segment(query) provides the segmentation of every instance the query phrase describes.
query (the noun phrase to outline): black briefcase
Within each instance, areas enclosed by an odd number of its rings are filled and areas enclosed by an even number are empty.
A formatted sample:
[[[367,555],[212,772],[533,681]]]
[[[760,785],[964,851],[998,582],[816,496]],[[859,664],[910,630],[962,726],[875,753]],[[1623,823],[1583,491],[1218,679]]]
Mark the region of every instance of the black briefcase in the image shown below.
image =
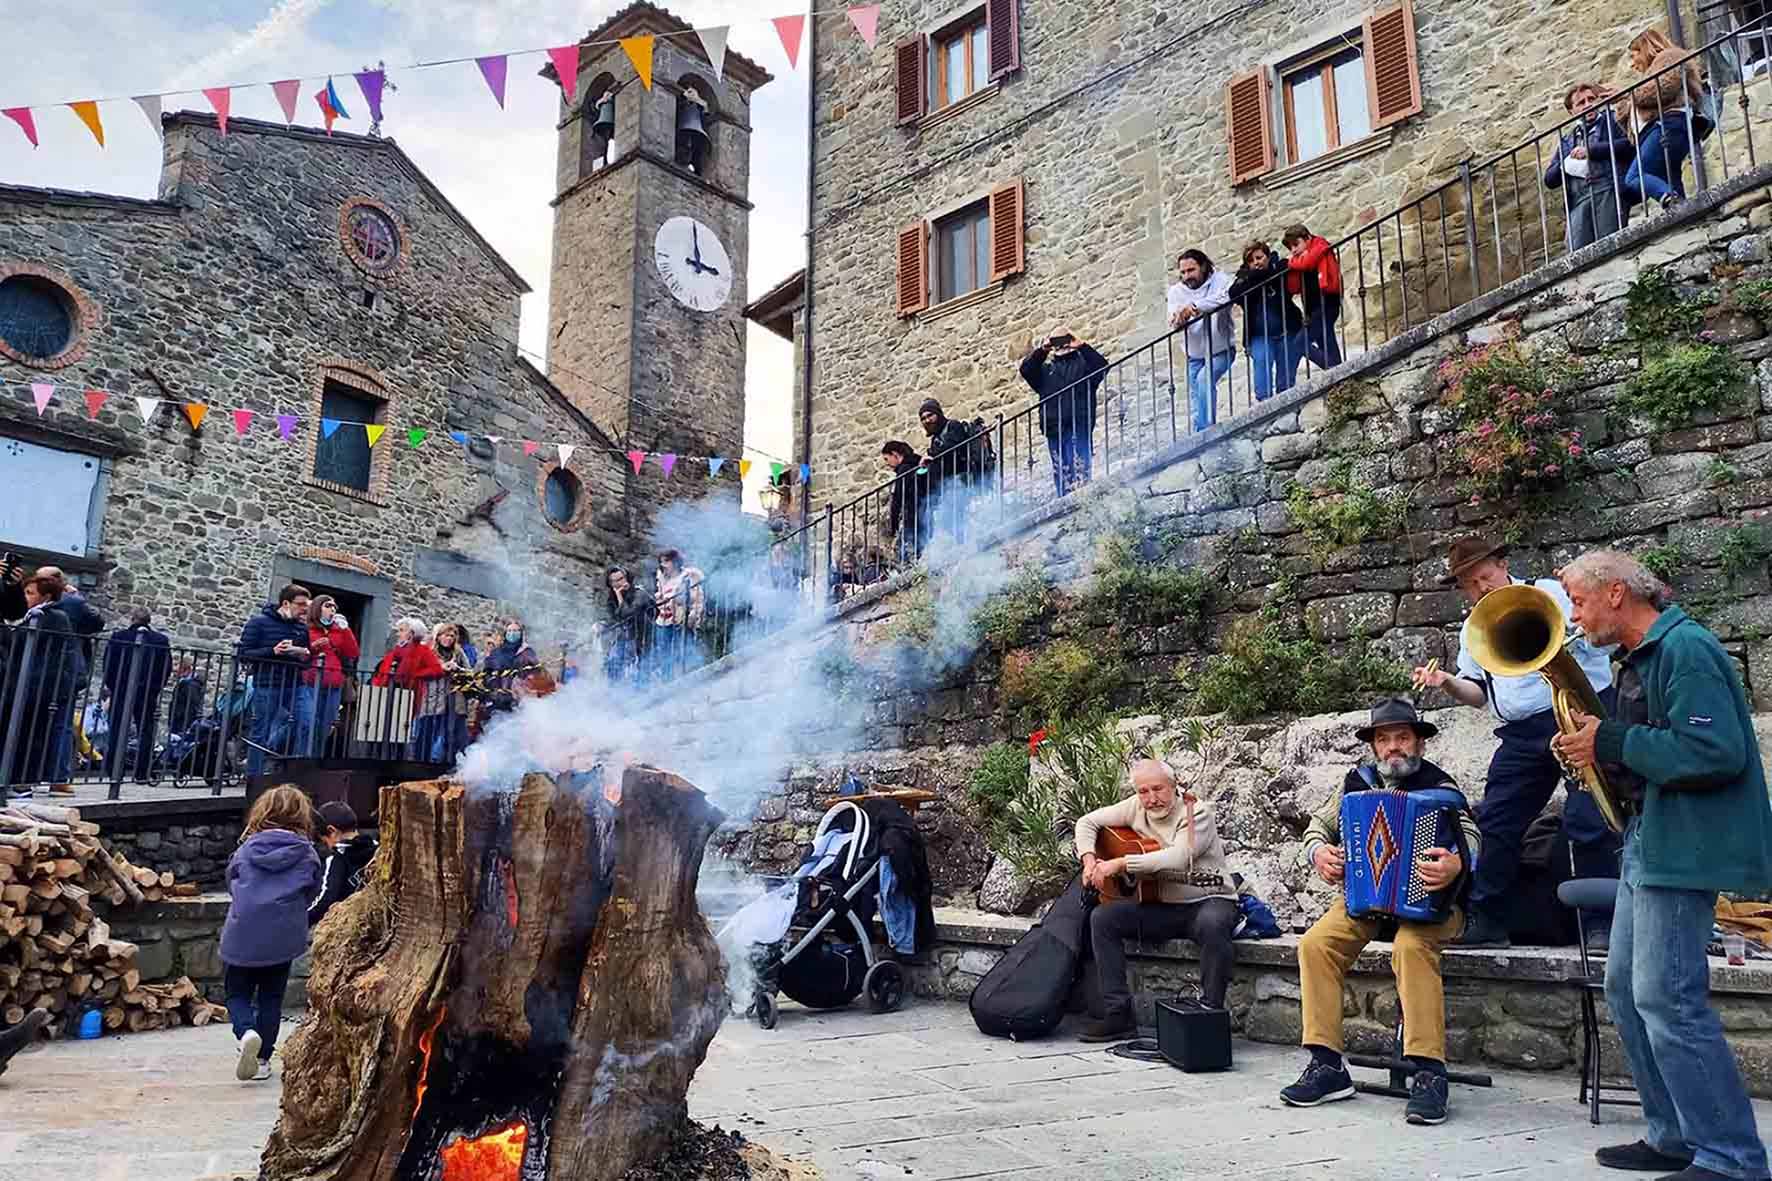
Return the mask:
[[[1229,1069],[1232,1063],[1230,1014],[1227,1009],[1210,1007],[1198,1000],[1157,1001],[1156,1016],[1158,1049],[1165,1060],[1186,1073]]]

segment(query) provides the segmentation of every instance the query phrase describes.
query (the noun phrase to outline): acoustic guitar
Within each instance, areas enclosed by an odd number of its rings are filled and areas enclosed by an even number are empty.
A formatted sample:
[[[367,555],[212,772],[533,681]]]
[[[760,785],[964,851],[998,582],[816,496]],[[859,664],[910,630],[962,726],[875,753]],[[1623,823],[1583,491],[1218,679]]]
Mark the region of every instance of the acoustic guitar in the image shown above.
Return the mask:
[[[1156,840],[1144,836],[1128,826],[1105,826],[1098,831],[1095,850],[1096,856],[1103,861],[1133,854],[1160,852],[1161,846]],[[1103,903],[1126,898],[1141,903],[1157,903],[1162,901],[1159,881],[1154,876],[1136,879],[1131,874],[1121,874],[1102,883],[1099,892]]]

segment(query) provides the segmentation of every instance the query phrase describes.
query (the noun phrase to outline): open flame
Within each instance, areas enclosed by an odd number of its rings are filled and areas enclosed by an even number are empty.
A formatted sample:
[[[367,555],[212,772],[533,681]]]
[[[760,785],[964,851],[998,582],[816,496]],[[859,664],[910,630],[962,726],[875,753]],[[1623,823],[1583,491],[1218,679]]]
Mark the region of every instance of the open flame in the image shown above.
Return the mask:
[[[442,1148],[439,1155],[442,1166],[442,1181],[520,1181],[523,1158],[529,1130],[522,1120],[514,1120],[478,1138],[461,1137]]]
[[[504,883],[506,917],[509,931],[515,932],[519,923],[520,914],[518,888],[515,880],[514,867],[508,858],[499,858],[499,867]]]
[[[435,1034],[440,1027],[447,1013],[447,1007],[440,1009],[435,1019],[420,1037],[418,1046],[421,1056],[421,1062],[416,1089],[413,1118],[416,1119],[422,1106],[427,1087],[428,1073]]]

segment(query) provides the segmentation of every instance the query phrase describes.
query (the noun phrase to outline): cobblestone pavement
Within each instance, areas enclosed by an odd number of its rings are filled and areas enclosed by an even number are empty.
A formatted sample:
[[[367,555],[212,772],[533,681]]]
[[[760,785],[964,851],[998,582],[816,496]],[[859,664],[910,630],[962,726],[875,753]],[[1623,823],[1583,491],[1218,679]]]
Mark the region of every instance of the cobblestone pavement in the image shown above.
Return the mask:
[[[1299,1054],[1286,1048],[1238,1042],[1233,1072],[1195,1075],[1123,1060],[1064,1036],[1024,1045],[980,1037],[962,1005],[922,1004],[885,1017],[858,1011],[819,1015],[788,1007],[774,1032],[732,1019],[716,1040],[691,1092],[691,1113],[818,1164],[833,1181],[1012,1178],[1016,1181],[1151,1181],[1190,1178],[1335,1179],[1513,1178],[1564,1181],[1621,1177],[1591,1163],[1595,1146],[1637,1139],[1643,1128],[1630,1109],[1607,1109],[1601,1128],[1590,1127],[1570,1076],[1498,1075],[1494,1089],[1454,1088],[1452,1119],[1438,1129],[1405,1126],[1400,1100],[1366,1097],[1305,1112],[1283,1108],[1275,1093],[1298,1073]],[[0,1085],[0,1181],[210,1181],[255,1176],[258,1154],[275,1117],[279,1085],[235,1083],[228,1030],[210,1027],[52,1045],[16,1060]],[[1772,1129],[1772,1104],[1761,1104],[1761,1128]]]

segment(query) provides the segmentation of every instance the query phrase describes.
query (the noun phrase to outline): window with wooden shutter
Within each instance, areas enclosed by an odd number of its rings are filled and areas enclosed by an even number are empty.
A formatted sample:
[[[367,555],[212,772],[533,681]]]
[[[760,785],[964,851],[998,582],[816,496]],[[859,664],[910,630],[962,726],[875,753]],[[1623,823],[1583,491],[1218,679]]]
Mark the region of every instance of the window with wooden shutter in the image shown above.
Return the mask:
[[[989,78],[993,81],[1020,68],[1019,0],[987,0],[986,8],[989,46]]]
[[[1269,75],[1264,67],[1232,77],[1227,87],[1227,130],[1232,185],[1239,185],[1271,171],[1274,165]]]
[[[925,109],[925,80],[924,65],[926,53],[924,36],[917,36],[898,43],[895,52],[895,74],[897,121],[900,125],[920,119]]]
[[[1423,106],[1413,14],[1409,2],[1404,2],[1368,13],[1363,28],[1369,109],[1373,130],[1386,127],[1419,113]]]
[[[1024,270],[1023,183],[1018,180],[992,191],[988,201],[990,225],[990,261],[989,282],[995,282]]]
[[[897,250],[897,312],[899,316],[911,315],[928,307],[928,275],[927,226],[921,221],[904,228],[899,232]]]

